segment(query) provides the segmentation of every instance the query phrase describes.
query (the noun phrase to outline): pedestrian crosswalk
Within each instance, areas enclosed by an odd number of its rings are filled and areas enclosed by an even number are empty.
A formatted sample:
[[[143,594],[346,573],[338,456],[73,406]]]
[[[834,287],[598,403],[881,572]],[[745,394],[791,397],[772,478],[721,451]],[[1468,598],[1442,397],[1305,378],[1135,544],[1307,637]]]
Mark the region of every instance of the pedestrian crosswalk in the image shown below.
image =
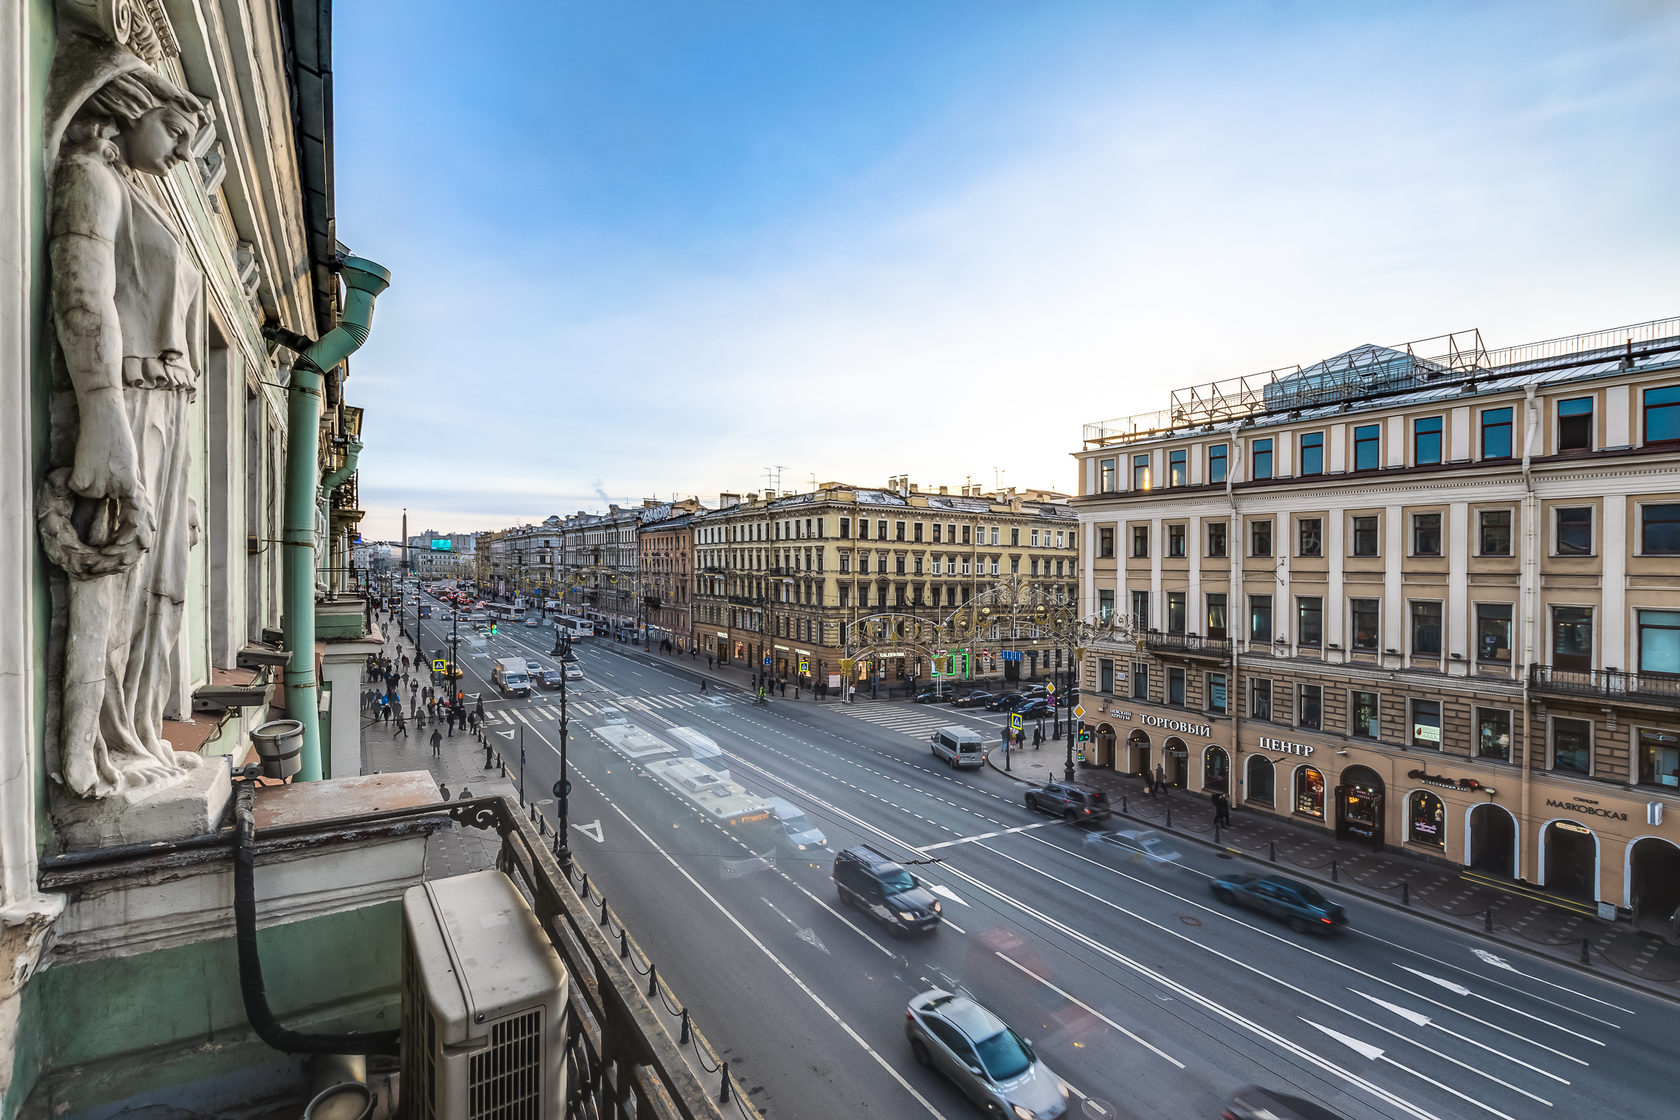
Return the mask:
[[[643,712],[669,712],[688,709],[717,707],[722,701],[708,696],[675,694],[662,696],[616,697],[569,700],[567,706],[568,718],[599,717],[604,708],[614,708],[624,713]],[[486,718],[509,724],[520,722],[519,716],[524,716],[524,722],[534,719],[558,720],[560,716],[559,703],[554,702],[521,705],[516,708],[503,708]]]
[[[958,722],[942,710],[929,710],[925,708],[909,708],[894,704],[877,705],[856,702],[849,704],[834,705],[834,709],[852,717],[913,736],[925,736],[940,728]]]

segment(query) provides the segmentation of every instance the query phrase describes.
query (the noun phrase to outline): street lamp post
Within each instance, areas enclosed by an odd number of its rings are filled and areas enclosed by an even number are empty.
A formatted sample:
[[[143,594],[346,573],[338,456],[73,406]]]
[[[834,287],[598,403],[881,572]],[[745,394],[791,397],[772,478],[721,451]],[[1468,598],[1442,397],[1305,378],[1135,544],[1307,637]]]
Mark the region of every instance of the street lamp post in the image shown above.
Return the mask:
[[[560,777],[554,791],[557,803],[558,828],[555,839],[554,855],[563,870],[569,871],[571,863],[568,820],[570,783],[568,773],[568,707],[566,673],[566,657],[570,652],[569,636],[558,630],[556,648],[561,652],[561,680],[559,729],[560,751]]]

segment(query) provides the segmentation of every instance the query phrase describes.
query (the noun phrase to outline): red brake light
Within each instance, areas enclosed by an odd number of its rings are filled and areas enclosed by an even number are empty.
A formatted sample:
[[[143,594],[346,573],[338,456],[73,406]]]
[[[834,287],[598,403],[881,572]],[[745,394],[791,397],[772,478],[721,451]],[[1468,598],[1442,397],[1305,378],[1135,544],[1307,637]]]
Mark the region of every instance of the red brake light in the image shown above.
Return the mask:
[[[1325,924],[1334,924],[1330,917],[1326,916],[1320,920]]]

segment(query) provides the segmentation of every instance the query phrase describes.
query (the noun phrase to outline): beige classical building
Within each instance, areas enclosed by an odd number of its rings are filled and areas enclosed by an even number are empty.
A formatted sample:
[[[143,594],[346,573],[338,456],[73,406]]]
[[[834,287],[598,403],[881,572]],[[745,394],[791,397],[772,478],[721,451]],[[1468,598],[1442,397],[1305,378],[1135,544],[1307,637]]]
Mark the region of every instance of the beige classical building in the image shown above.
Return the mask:
[[[694,517],[695,576],[693,623],[694,647],[725,662],[768,671],[775,677],[826,687],[840,683],[841,663],[860,651],[853,627],[871,618],[890,615],[924,631],[929,640],[876,642],[851,669],[857,680],[930,680],[938,656],[942,669],[961,681],[988,674],[1012,679],[1041,677],[1066,665],[1062,650],[1038,629],[993,623],[972,630],[962,648],[933,644],[933,629],[977,596],[1005,581],[1051,589],[1071,603],[1077,566],[1075,519],[1068,505],[1048,492],[987,494],[968,486],[963,493],[924,492],[905,478],[894,478],[884,490],[828,483],[807,494],[723,495],[719,509]]]
[[[1080,599],[1087,610],[1124,612],[1134,637],[1089,650],[1081,670],[1098,763],[1138,772],[1161,765],[1176,784],[1194,790],[1228,789],[1234,802],[1371,843],[1393,845],[1582,900],[1663,916],[1680,904],[1680,319],[1488,352],[1473,333],[1397,349],[1365,346],[1305,369],[1177,391],[1167,412],[1085,426],[1077,504],[1085,545]]]
[[[654,643],[670,642],[677,652],[689,651],[692,638],[692,606],[694,590],[693,543],[694,511],[699,504],[693,500],[680,506],[661,506],[647,511],[650,518],[641,525],[638,535],[638,563],[645,635]]]

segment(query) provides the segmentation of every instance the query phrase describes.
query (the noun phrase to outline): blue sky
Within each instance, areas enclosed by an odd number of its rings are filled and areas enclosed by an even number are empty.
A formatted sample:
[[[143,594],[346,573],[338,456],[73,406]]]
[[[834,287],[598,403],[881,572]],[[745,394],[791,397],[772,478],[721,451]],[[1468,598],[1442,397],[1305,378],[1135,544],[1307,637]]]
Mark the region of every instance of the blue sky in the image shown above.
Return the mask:
[[[353,361],[349,399],[368,408],[360,482],[368,537],[394,539],[404,505],[413,529],[484,529],[645,498],[764,489],[772,465],[788,490],[831,479],[874,485],[903,472],[924,486],[977,482],[1071,489],[1081,423],[1163,408],[1173,388],[1475,326],[1494,347],[1675,314],[1680,220],[1676,206],[1680,7],[1657,0],[1559,4],[1143,4],[1067,2],[498,3],[361,0],[335,6],[336,189],[340,240],[394,270],[367,348]]]

